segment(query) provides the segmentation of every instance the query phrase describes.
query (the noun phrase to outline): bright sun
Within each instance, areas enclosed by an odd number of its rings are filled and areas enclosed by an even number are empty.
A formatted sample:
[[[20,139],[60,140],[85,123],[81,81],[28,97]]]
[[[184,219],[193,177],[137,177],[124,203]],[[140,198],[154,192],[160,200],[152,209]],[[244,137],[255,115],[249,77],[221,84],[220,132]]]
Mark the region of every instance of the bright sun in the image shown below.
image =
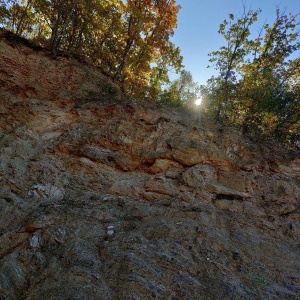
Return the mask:
[[[196,99],[195,104],[197,106],[199,106],[201,104],[202,100],[203,99],[200,98]]]

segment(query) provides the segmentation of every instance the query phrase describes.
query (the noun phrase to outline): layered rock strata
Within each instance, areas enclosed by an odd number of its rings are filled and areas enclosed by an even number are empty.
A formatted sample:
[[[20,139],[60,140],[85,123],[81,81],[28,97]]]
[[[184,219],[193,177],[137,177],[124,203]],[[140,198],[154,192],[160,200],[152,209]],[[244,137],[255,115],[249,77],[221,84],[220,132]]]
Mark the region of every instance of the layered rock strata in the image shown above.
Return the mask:
[[[117,85],[107,79],[95,68],[66,57],[53,58],[45,53],[19,44],[13,44],[2,37],[0,46],[0,299],[196,299],[279,299],[300,299],[300,219],[299,214],[300,192],[300,160],[298,151],[287,151],[272,143],[261,144],[247,138],[235,129],[222,127],[194,112],[166,107],[155,104],[123,99]]]

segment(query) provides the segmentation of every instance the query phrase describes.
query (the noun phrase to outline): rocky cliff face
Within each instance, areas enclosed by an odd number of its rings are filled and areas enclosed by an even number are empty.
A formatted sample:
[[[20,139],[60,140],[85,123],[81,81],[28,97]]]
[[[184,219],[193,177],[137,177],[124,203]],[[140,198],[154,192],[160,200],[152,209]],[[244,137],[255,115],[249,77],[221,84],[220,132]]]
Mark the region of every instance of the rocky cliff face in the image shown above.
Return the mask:
[[[75,60],[60,57],[55,59],[39,51],[5,40],[2,36],[0,44],[0,243],[0,299],[196,299],[279,299],[300,299],[300,219],[299,215],[300,191],[300,153],[283,151],[280,146],[254,143],[234,129],[221,127],[195,113],[121,98],[118,88],[101,75],[98,70]]]

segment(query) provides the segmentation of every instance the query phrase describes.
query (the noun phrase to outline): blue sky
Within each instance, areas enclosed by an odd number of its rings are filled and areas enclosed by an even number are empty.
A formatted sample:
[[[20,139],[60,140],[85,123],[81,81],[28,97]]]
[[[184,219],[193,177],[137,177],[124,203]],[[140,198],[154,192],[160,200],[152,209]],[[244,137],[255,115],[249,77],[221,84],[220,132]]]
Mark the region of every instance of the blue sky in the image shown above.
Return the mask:
[[[184,60],[185,69],[192,73],[194,81],[205,84],[206,80],[216,73],[212,68],[206,69],[209,64],[209,60],[208,53],[217,50],[224,44],[224,40],[218,33],[219,24],[225,19],[227,19],[229,13],[233,13],[237,17],[241,15],[243,11],[243,2],[240,0],[177,0],[176,2],[182,7],[178,16],[178,26],[172,39],[173,43],[180,47]],[[272,24],[275,18],[276,5],[282,10],[286,9],[286,11],[295,14],[300,12],[300,0],[244,0],[247,8],[251,7],[254,10],[261,8],[262,10],[259,16],[259,21],[253,27],[254,32],[259,29],[261,25],[265,22]],[[178,75],[170,73],[170,78],[175,79]]]

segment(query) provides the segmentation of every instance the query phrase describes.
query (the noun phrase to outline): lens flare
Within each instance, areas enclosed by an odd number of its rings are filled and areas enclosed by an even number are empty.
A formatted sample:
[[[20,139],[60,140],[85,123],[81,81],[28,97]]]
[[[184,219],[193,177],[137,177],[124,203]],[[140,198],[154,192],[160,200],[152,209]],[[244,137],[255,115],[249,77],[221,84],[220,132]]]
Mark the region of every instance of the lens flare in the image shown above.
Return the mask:
[[[199,97],[197,100],[196,98],[195,105],[197,106],[201,105],[202,101],[201,97],[200,99]]]

